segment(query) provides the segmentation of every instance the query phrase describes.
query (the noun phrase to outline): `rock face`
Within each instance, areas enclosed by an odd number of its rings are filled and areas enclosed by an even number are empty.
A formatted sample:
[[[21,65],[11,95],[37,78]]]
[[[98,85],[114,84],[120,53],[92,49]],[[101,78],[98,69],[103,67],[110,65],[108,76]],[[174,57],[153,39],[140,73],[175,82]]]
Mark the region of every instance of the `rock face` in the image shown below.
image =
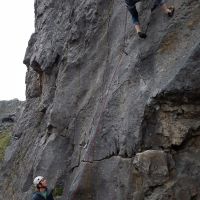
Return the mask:
[[[22,113],[23,109],[23,102],[22,102],[17,99],[12,99],[14,100],[6,101],[0,101],[0,168],[3,162],[5,156],[6,158],[6,150],[10,143],[12,136],[13,130],[18,120]]]
[[[27,200],[31,198],[33,178],[38,175],[46,176],[49,182],[49,186],[59,191],[54,195],[56,199],[67,200],[169,200],[200,200],[200,78],[200,0],[178,0],[173,2],[176,8],[174,17],[170,19],[158,9],[151,15],[147,39],[143,40],[139,39],[133,29],[130,16],[126,8],[123,0],[56,0],[35,0],[35,33],[31,36],[24,61],[28,68],[26,80],[26,94],[27,98],[24,109],[15,129],[11,146],[7,152],[4,164],[1,169],[1,199],[10,200]],[[147,26],[149,12],[148,1],[144,0],[138,7],[143,28]]]
[[[0,132],[3,132],[4,130],[8,130],[12,131],[12,129],[14,125],[15,124],[22,113],[23,111],[23,102],[22,102],[17,99],[12,99],[14,100],[6,101],[0,101]]]

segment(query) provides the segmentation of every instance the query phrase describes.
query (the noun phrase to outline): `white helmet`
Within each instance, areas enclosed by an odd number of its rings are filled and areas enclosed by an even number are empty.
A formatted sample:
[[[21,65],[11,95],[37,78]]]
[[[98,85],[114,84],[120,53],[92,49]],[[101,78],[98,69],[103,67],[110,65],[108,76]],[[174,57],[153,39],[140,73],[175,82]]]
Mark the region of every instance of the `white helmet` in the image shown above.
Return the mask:
[[[44,177],[42,176],[38,176],[34,179],[33,184],[36,186],[39,184],[42,179],[44,179]]]

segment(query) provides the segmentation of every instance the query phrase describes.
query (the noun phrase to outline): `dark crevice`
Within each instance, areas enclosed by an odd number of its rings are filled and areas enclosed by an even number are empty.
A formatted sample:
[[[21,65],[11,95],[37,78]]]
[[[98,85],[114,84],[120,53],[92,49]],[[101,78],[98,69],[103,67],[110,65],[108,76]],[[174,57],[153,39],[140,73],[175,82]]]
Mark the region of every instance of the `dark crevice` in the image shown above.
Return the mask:
[[[199,111],[195,107],[199,108],[200,104],[199,103],[199,97],[197,91],[188,91],[184,92],[176,91],[176,94],[173,90],[173,92],[162,92],[153,99],[150,105],[145,108],[144,117],[141,127],[141,141],[140,146],[141,144],[142,151],[149,149],[156,149],[169,150],[170,148],[175,151],[179,151],[185,148],[190,140],[195,137],[197,137],[197,134],[200,130],[198,123],[197,123],[198,127],[194,128],[195,125],[189,124],[191,120],[198,122],[200,115]],[[169,131],[176,131],[176,120],[188,120],[188,130],[186,134],[183,134],[184,138],[182,140],[181,144],[174,144],[171,140],[170,136],[165,136],[162,129],[171,128],[175,127],[174,130],[169,130]],[[167,127],[163,126],[162,120],[168,120],[175,123],[168,126]],[[193,110],[187,111],[190,107],[186,106],[194,106]],[[163,118],[164,115],[167,115],[167,117]],[[163,106],[167,108],[163,110]],[[183,108],[186,107],[186,110]]]
[[[197,197],[197,195],[193,196],[192,195],[191,200],[197,200],[198,195]]]
[[[147,190],[148,191],[145,191],[144,195],[147,196],[151,196],[155,190],[157,188],[163,186],[163,184],[159,184],[161,185],[151,186],[149,186]]]
[[[81,160],[79,164],[71,168],[71,171],[75,170],[74,169],[79,167],[80,165],[80,163],[87,163],[92,164],[96,162],[100,162],[106,160],[108,160],[114,157],[118,157],[122,159],[131,159],[134,157],[127,157],[113,154],[113,155],[108,156],[97,160]]]
[[[31,66],[34,70],[35,71],[40,74],[43,72],[41,68],[41,66],[35,59],[31,61],[33,62],[30,63]]]
[[[156,102],[160,102],[160,104],[167,103],[167,102],[174,106],[180,106],[184,104],[188,105],[191,104],[196,105],[200,105],[200,100],[199,102],[200,96],[200,89],[190,90],[185,89],[183,92],[178,91],[180,90],[166,91],[166,92],[164,91],[160,93],[155,97],[154,96],[154,101]]]
[[[103,158],[96,160],[95,159],[91,161],[85,160],[80,161],[83,162],[89,162],[87,163],[99,162],[110,159],[114,157],[118,157],[124,159],[132,159],[132,157],[128,157],[128,155],[121,156],[116,154],[113,154],[109,155]]]
[[[184,140],[180,145],[171,145],[171,149],[177,152],[183,150],[187,148],[188,144],[191,140],[196,138],[200,138],[200,135],[195,135],[191,134],[195,131],[194,130],[190,130]]]

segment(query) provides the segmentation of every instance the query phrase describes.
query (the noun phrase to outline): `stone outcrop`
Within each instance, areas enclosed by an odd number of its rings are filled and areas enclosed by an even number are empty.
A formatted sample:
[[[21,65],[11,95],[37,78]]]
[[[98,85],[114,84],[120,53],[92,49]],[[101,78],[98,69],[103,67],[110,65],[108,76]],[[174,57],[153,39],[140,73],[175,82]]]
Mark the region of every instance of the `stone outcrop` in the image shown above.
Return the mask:
[[[0,101],[0,167],[4,159],[6,153],[6,149],[10,144],[11,138],[13,134],[13,130],[15,126],[23,111],[23,102],[22,102],[17,99],[12,99],[14,100],[6,101]]]
[[[16,123],[23,111],[23,102],[18,100],[19,99],[12,99],[14,100],[6,101],[0,101],[0,132],[4,132],[2,131],[7,130],[12,131],[13,127]]]
[[[174,18],[169,18],[158,9],[153,12],[149,20],[149,5],[147,0],[138,5],[141,23],[145,29],[150,19],[147,39],[143,40],[139,39],[134,31],[130,16],[126,8],[123,0],[67,0],[35,0],[35,33],[31,36],[24,60],[27,67],[26,86],[26,98],[25,107],[14,131],[11,145],[7,151],[4,164],[1,168],[0,187],[2,199],[9,200],[29,200],[32,192],[32,180],[37,175],[42,175],[47,177],[50,186],[56,190],[55,198],[62,200],[172,200],[195,200],[200,199],[200,120],[200,43],[199,39],[200,31],[200,0],[178,0],[173,2],[176,8]]]

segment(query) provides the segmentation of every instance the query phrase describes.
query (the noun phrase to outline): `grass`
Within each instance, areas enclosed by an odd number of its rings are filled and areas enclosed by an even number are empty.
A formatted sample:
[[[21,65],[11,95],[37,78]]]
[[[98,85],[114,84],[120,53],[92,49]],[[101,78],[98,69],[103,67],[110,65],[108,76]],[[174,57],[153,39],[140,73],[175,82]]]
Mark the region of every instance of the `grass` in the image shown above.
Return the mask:
[[[9,131],[5,131],[1,133],[0,134],[0,161],[2,161],[4,157],[5,151],[7,147],[8,146],[9,146],[11,139],[11,133]]]
[[[61,186],[57,186],[54,188],[53,195],[54,197],[58,197],[62,196],[63,192],[63,187]]]

